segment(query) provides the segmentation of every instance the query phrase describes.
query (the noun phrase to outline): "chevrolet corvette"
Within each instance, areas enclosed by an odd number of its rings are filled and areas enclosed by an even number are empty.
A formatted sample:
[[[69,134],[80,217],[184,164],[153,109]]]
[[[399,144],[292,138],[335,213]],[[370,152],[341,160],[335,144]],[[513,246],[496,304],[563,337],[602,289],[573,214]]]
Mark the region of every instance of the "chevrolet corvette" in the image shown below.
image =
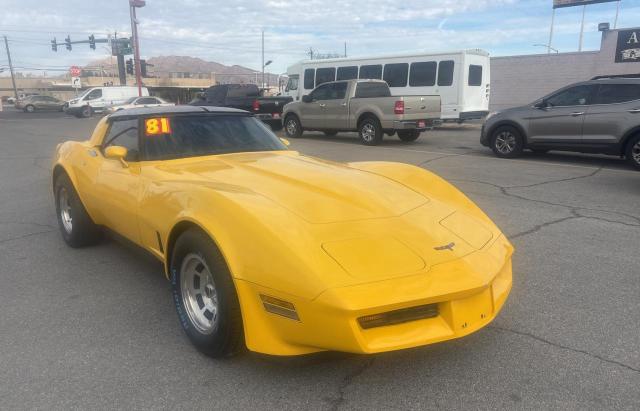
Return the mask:
[[[359,353],[375,353],[426,345],[465,336],[487,325],[496,317],[508,297],[512,282],[512,245],[489,218],[476,205],[452,185],[431,172],[411,165],[381,161],[340,163],[310,157],[289,149],[287,140],[280,139],[248,112],[214,107],[176,106],[125,110],[102,118],[88,141],[70,141],[60,144],[54,154],[52,180],[57,219],[64,242],[75,248],[98,243],[105,228],[143,248],[163,263],[180,324],[196,348],[213,357],[231,356],[245,349],[275,355],[296,355],[329,350]]]

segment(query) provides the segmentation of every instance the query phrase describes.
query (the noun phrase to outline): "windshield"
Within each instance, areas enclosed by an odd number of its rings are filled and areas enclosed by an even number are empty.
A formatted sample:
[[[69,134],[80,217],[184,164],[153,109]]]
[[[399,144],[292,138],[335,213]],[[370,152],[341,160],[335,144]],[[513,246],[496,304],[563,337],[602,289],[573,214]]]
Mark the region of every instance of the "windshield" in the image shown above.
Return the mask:
[[[136,100],[139,97],[132,97],[130,98],[123,103],[125,104],[133,104]]]
[[[236,115],[200,115],[196,116],[181,116],[144,119],[143,158],[147,160],[163,160],[219,154],[242,152],[286,150],[286,146],[261,122],[253,117]]]

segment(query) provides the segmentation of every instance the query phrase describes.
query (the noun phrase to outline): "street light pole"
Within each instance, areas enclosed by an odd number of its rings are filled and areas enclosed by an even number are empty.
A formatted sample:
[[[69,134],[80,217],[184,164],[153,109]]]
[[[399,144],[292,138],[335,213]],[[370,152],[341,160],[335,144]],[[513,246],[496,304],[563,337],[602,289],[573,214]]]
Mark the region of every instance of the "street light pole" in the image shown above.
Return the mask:
[[[260,88],[264,87],[265,70],[264,53],[264,30],[262,30],[262,61],[261,59],[262,67],[262,77],[261,86]]]
[[[9,48],[8,41],[6,36],[4,36],[4,39],[6,50],[8,62],[9,67],[12,81],[12,84],[16,101],[18,100],[18,94],[15,80],[15,76],[13,67]]]
[[[142,96],[142,86],[140,60],[139,40],[138,38],[136,8],[140,7],[144,7],[146,3],[142,0],[129,0],[130,8],[130,16],[131,20],[132,34],[134,42],[134,64],[136,79],[138,90],[138,96]]]

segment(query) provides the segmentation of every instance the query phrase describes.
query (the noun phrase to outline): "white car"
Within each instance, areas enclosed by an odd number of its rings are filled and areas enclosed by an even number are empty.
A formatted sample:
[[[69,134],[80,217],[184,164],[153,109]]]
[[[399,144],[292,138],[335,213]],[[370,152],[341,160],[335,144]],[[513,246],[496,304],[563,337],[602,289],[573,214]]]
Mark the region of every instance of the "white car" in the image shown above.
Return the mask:
[[[171,103],[164,100],[158,97],[148,96],[141,97],[132,97],[128,99],[128,100],[121,104],[110,105],[105,108],[105,113],[110,114],[124,109],[144,107],[153,107],[174,106],[176,103]]]

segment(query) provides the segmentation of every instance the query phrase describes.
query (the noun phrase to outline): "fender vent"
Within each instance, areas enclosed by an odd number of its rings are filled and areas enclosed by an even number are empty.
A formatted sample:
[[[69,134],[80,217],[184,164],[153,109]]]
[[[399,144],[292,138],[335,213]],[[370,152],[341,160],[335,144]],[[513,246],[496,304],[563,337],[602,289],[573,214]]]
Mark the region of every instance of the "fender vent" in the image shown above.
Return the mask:
[[[436,317],[439,313],[438,308],[438,304],[427,304],[429,305],[424,305],[413,307],[365,316],[358,318],[358,322],[363,329],[369,329],[379,327],[399,324],[417,320]]]

